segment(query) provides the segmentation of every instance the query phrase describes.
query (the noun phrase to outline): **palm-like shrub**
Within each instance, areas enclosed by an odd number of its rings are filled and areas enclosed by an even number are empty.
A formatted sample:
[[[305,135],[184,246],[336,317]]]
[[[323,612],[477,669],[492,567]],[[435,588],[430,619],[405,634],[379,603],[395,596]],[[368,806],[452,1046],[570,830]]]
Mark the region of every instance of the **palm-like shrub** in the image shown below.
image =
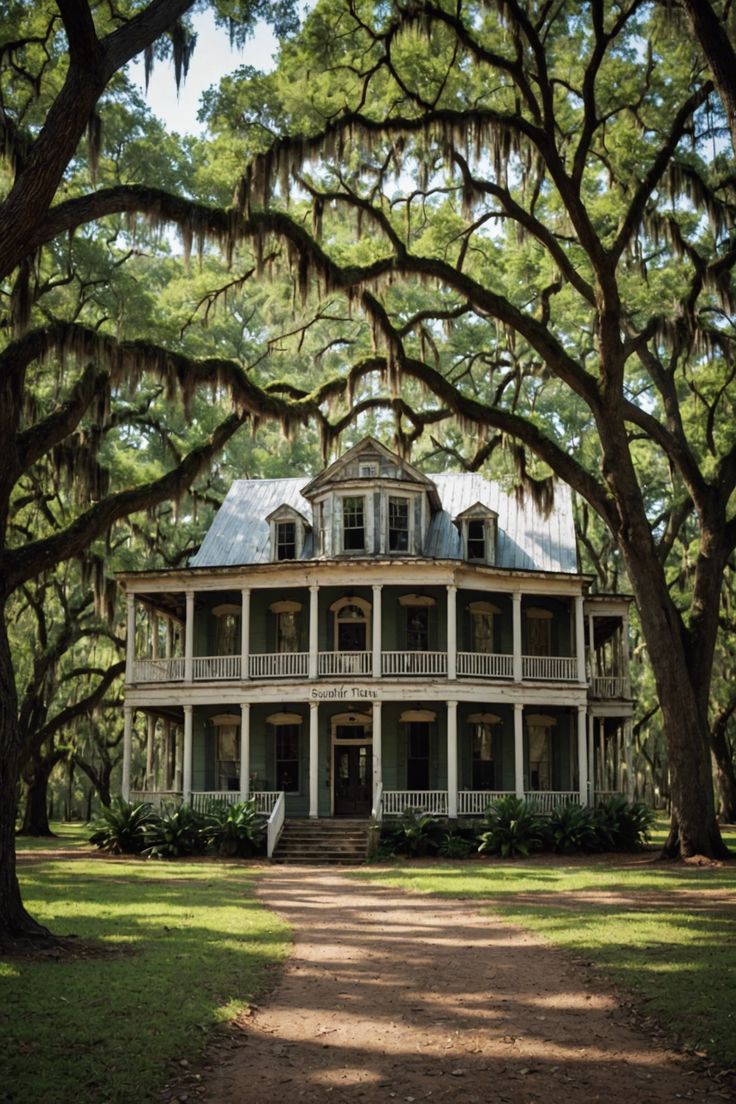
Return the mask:
[[[604,849],[621,850],[637,850],[649,841],[651,831],[656,815],[653,810],[641,802],[630,802],[620,795],[615,795],[599,803],[594,812],[596,828]]]
[[[549,816],[544,827],[545,842],[557,853],[587,852],[602,850],[601,839],[598,832],[595,812],[589,808],[569,801],[554,810]]]
[[[203,852],[207,846],[205,830],[205,817],[187,805],[181,805],[177,809],[152,816],[146,828],[146,839],[145,854],[155,858],[173,858]]]
[[[116,798],[109,807],[102,809],[98,818],[94,824],[90,842],[100,849],[116,854],[140,854],[146,846],[146,831],[154,815],[150,805],[142,802],[132,803]]]
[[[462,829],[456,828],[452,828],[444,834],[439,844],[438,849],[439,855],[445,858],[464,859],[468,857],[476,848],[474,839],[468,838],[468,835]]]
[[[207,842],[217,850],[220,855],[229,857],[236,856],[248,856],[257,853],[263,841],[266,830],[266,818],[256,810],[255,801],[249,800],[244,802],[220,806],[212,809],[207,816],[204,831]]]
[[[436,819],[430,814],[417,809],[410,808],[405,810],[396,828],[395,841],[396,849],[410,856],[417,857],[437,850],[438,843],[434,836],[437,825]]]
[[[507,795],[491,803],[486,809],[484,815],[486,830],[480,833],[479,851],[499,854],[503,858],[519,855],[526,856],[532,851],[541,848],[544,837],[543,820],[534,805],[514,795]]]

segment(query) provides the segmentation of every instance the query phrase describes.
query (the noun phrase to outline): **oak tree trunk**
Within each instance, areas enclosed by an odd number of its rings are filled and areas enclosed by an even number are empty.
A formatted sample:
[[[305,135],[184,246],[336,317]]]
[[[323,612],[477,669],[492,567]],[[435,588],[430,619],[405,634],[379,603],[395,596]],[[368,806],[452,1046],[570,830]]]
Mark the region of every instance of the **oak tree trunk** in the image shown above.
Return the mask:
[[[714,725],[711,735],[711,745],[713,757],[714,773],[719,817],[722,822],[731,823],[736,822],[736,773],[732,756],[725,733],[720,726]]]
[[[48,812],[48,787],[50,777],[55,761],[49,762],[38,755],[33,758],[32,773],[24,772],[26,776],[26,798],[22,826],[19,834],[42,837],[55,835],[50,828]]]

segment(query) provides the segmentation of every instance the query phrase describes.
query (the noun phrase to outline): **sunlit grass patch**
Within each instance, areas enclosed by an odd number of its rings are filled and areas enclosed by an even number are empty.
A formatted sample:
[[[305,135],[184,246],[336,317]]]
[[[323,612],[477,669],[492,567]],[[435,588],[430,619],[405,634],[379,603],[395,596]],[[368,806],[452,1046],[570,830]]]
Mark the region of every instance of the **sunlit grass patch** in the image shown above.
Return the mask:
[[[21,835],[16,836],[16,848],[17,852],[48,850],[70,850],[90,847],[89,839],[90,831],[88,824],[77,822],[72,823],[58,822],[51,822],[50,827],[54,835],[50,837],[32,837]]]
[[[568,863],[553,861],[425,864],[376,868],[356,875],[398,888],[489,903],[494,913],[537,932],[603,972],[690,1047],[704,1051],[726,1066],[736,1065],[736,865],[702,868],[656,863],[649,857],[621,864],[602,857]]]
[[[0,1084],[13,1086],[12,1102],[35,1100],[66,1104],[89,1100],[105,1104],[153,1100],[180,1059],[197,1059],[212,1029],[235,1015],[269,984],[269,971],[286,953],[289,936],[287,925],[252,897],[255,873],[240,865],[110,861],[77,859],[20,866],[25,901],[32,914],[60,935],[73,933],[79,937],[80,954],[56,959],[15,959],[0,963],[3,996],[0,1047]]]

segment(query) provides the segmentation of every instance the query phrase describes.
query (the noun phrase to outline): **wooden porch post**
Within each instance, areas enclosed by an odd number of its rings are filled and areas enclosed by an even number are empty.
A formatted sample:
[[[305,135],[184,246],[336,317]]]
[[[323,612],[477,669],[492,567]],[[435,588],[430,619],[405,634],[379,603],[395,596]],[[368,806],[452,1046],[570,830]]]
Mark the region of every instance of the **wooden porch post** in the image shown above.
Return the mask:
[[[585,685],[587,681],[586,674],[584,634],[583,595],[577,595],[574,600],[575,604],[575,634],[577,665],[577,674],[578,682]]]
[[[623,734],[624,752],[626,771],[626,796],[629,801],[634,801],[634,784],[632,734],[632,722],[630,718],[626,718],[623,723]]]
[[[315,680],[318,674],[318,655],[319,635],[318,606],[319,586],[310,584],[309,643],[308,674],[310,679]]]
[[[192,784],[193,706],[184,704],[184,749],[183,760],[183,802],[191,805],[192,791]]]
[[[523,743],[523,705],[519,703],[514,703],[514,750],[515,772],[515,791],[517,796],[523,798],[524,796],[524,766]]]
[[[588,766],[589,780],[590,806],[595,805],[596,791],[595,752],[595,719],[591,714],[588,718]]]
[[[184,678],[187,683],[191,683],[193,678],[193,653],[194,631],[194,592],[189,590],[185,594],[186,602],[185,629],[185,649]]]
[[[250,630],[250,601],[251,591],[249,587],[244,587],[241,591],[241,679],[245,680],[249,678],[249,652]],[[242,776],[241,778],[241,791],[242,789]]]
[[[457,734],[457,701],[447,701],[447,778],[448,800],[448,818],[457,820],[458,812],[458,757]]]
[[[310,702],[309,749],[309,818],[318,818],[318,794],[319,772],[318,751],[319,743],[318,739],[319,733],[318,729],[319,707],[317,702]]]
[[[580,805],[589,805],[588,782],[587,739],[587,706],[583,704],[577,706],[577,739]]]
[[[522,640],[521,617],[521,592],[514,592],[512,595],[512,617],[513,637],[513,676],[514,682],[519,683],[522,681]],[[517,772],[517,793],[518,791],[518,774]]]
[[[135,595],[131,593],[126,594],[127,612],[126,664],[125,681],[129,683],[134,682],[135,640],[136,619],[135,600]]]
[[[133,708],[130,706],[124,706],[123,762],[122,767],[122,797],[125,802],[130,801],[130,784],[131,764],[133,717]]]
[[[378,789],[382,782],[382,703],[374,700],[372,709],[373,755],[373,783],[372,808],[376,810],[378,794]]]
[[[240,801],[248,801],[250,794],[250,703],[241,703],[240,758]]]
[[[454,681],[457,676],[457,635],[456,604],[457,586],[453,584],[447,584],[447,678]]]
[[[145,788],[151,790],[155,788],[154,773],[154,743],[156,723],[156,719],[154,715],[148,713],[147,720],[147,737],[146,760],[146,781]]]
[[[378,680],[381,676],[382,638],[382,584],[373,584],[372,589],[373,596],[372,619],[372,677]],[[374,725],[374,748],[375,746],[375,723]],[[380,705],[379,707],[379,724],[380,722]]]

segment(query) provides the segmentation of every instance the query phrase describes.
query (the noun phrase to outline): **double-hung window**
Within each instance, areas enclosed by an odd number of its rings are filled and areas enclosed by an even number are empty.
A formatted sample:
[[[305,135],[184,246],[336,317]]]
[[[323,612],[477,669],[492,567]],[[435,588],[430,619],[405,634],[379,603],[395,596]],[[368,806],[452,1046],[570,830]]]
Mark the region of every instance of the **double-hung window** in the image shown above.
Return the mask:
[[[389,496],[388,503],[388,543],[389,551],[402,552],[409,552],[409,537],[410,521],[409,508],[410,504],[409,499],[402,497]]]
[[[366,547],[365,500],[363,496],[349,496],[342,499],[343,513],[343,551],[364,551]]]

